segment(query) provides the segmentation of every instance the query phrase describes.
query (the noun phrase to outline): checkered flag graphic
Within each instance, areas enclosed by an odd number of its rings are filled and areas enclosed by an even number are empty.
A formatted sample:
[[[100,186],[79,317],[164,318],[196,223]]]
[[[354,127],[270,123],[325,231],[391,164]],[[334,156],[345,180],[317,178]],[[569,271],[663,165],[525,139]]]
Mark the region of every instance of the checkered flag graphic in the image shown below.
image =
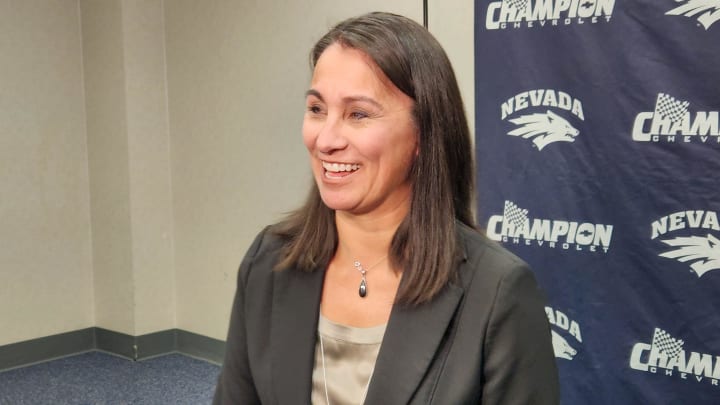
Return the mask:
[[[657,348],[659,352],[664,354],[670,358],[674,358],[679,354],[685,341],[673,338],[665,331],[659,328],[655,328],[654,334],[652,342],[652,347]]]
[[[503,215],[505,220],[508,221],[517,227],[523,227],[528,221],[528,210],[519,208],[517,205],[510,201],[506,200],[504,204],[504,211]]]
[[[681,122],[688,110],[689,102],[678,100],[671,96],[664,93],[659,93],[656,101],[655,110],[655,114],[659,114],[661,117],[670,119],[672,122],[677,123]]]
[[[504,2],[507,6],[516,8],[517,10],[524,9],[527,5],[528,0],[504,0]]]

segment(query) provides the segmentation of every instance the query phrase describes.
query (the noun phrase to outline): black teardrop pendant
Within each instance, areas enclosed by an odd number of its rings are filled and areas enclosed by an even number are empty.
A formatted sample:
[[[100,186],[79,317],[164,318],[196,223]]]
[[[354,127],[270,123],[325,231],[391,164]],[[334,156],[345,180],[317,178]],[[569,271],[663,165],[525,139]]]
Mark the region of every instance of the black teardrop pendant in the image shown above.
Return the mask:
[[[363,279],[361,281],[359,288],[359,295],[362,299],[363,298],[367,295],[367,287],[366,282],[364,276]]]

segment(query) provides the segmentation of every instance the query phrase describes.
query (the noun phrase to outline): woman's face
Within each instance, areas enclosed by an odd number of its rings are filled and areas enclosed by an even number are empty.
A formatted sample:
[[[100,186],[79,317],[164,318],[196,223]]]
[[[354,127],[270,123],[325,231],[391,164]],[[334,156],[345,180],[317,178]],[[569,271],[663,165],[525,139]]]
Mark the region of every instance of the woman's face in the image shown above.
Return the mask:
[[[306,111],[303,124],[303,140],[309,152],[312,170],[324,203],[332,209],[356,214],[394,212],[409,209],[411,190],[409,171],[417,149],[417,130],[412,116],[413,100],[396,88],[369,57],[361,51],[335,43],[327,48],[317,61],[306,99]]]

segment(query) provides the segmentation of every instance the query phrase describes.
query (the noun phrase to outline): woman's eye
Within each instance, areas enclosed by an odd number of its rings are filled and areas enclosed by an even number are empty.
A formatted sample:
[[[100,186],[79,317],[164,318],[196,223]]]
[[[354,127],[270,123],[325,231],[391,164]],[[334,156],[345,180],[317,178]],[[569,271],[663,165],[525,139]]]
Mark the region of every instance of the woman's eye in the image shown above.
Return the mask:
[[[355,111],[350,113],[350,118],[354,120],[359,120],[365,118],[367,118],[369,115],[366,113],[362,111]]]
[[[307,111],[313,114],[320,114],[322,111],[323,110],[319,107],[321,106],[313,105],[311,105],[307,107]]]

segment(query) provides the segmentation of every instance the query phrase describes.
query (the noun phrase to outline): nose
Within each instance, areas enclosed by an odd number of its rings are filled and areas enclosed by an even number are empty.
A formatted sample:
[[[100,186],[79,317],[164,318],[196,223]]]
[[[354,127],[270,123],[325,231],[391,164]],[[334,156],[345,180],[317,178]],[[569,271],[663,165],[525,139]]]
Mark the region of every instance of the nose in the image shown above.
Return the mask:
[[[348,144],[347,138],[344,135],[344,133],[341,120],[339,119],[328,117],[319,129],[316,138],[316,147],[319,152],[329,155],[337,151],[345,149]]]

